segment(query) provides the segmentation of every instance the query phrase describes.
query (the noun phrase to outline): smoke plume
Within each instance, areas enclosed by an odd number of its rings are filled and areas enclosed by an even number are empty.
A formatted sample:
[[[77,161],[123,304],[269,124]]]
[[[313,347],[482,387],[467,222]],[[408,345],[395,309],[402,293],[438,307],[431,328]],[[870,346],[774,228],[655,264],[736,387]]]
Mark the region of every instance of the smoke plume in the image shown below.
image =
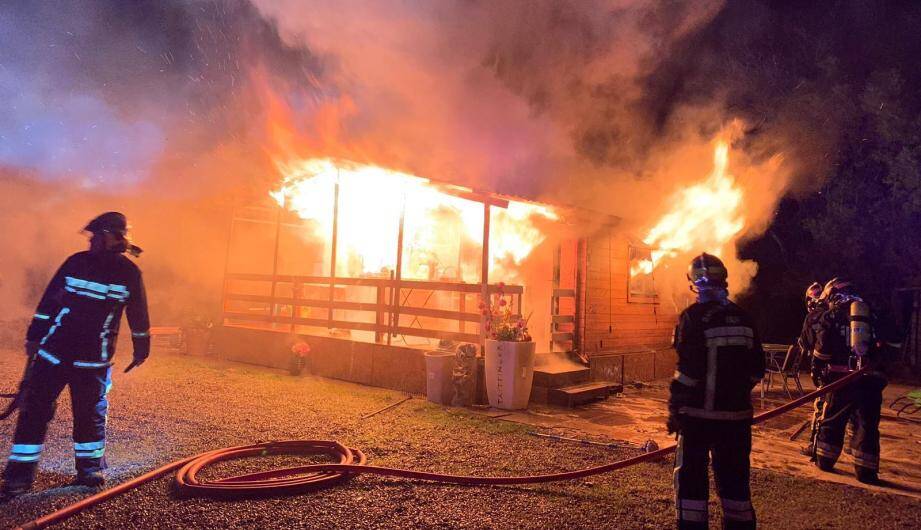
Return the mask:
[[[30,2],[21,0],[0,5],[0,94],[7,106],[0,115],[0,229],[8,236],[0,273],[0,310],[12,315],[32,304],[54,266],[83,242],[76,233],[86,220],[107,209],[124,210],[132,220],[138,242],[148,250],[142,261],[163,320],[215,302],[222,275],[230,204],[262,198],[278,179],[275,163],[302,156],[341,156],[426,176],[621,216],[625,227],[639,238],[668,210],[675,191],[705,178],[712,168],[714,138],[731,137],[730,169],[745,192],[746,219],[742,237],[755,237],[771,220],[777,200],[789,190],[813,190],[836,162],[838,138],[852,130],[852,101],[873,74],[895,69],[909,82],[921,75],[914,65],[920,7],[864,0],[829,3],[605,0],[441,0],[206,0]],[[754,267],[733,262],[734,285],[743,286]]]

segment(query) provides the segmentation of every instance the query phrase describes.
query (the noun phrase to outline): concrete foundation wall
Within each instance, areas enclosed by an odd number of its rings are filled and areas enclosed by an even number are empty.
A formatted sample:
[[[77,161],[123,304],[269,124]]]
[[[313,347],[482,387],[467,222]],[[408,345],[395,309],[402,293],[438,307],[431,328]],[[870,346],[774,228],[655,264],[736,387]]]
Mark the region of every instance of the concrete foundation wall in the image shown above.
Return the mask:
[[[292,335],[275,331],[232,327],[221,327],[215,329],[214,350],[219,357],[229,360],[288,370],[291,360],[291,345],[297,340],[305,340],[311,347],[306,369],[311,374],[373,386],[415,393],[426,393],[424,350],[325,337]],[[621,384],[670,377],[675,369],[676,355],[673,349],[633,353],[616,353],[592,356],[590,360],[591,380],[608,381]]]
[[[648,381],[670,377],[674,372],[677,358],[674,349],[666,349],[646,352],[628,353],[595,354],[590,359],[591,376],[593,380],[604,381],[609,381],[622,384],[637,381]]]
[[[423,350],[325,337],[295,335],[268,330],[228,327],[216,328],[214,341],[216,354],[224,359],[276,368],[287,369],[291,361],[291,345],[298,339],[308,343],[311,348],[306,367],[306,371],[320,376],[350,381],[373,386],[415,393],[425,393],[425,366]]]

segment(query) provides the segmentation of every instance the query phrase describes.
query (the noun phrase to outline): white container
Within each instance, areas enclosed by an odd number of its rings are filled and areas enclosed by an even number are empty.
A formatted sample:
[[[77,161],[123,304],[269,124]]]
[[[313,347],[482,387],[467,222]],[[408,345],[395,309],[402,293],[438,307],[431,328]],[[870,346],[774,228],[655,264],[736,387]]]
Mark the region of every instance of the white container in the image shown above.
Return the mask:
[[[485,377],[488,400],[491,407],[510,410],[522,409],[527,408],[530,396],[533,379],[536,342],[518,342],[485,340]]]
[[[434,351],[424,352],[426,367],[426,382],[427,399],[432,402],[445,405],[450,405],[454,394],[453,379],[453,372],[455,357],[454,352]]]

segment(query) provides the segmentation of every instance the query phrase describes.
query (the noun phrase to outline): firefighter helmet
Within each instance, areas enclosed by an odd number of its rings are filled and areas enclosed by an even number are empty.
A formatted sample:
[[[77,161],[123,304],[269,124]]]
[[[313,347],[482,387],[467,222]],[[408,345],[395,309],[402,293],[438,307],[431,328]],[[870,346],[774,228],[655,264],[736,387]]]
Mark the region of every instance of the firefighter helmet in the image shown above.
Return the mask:
[[[722,261],[717,257],[706,253],[702,253],[691,261],[688,270],[687,277],[691,284],[698,289],[705,288],[726,288],[728,285],[727,280],[728,272]]]
[[[102,214],[93,219],[84,227],[84,231],[94,234],[111,233],[117,236],[119,242],[117,246],[112,249],[118,252],[126,252],[136,257],[138,257],[143,251],[140,247],[132,243],[128,235],[128,225],[126,216],[119,212],[110,211]]]
[[[845,278],[835,277],[827,282],[824,287],[821,296],[821,300],[826,301],[830,301],[839,295],[854,295],[854,287],[853,282]]]
[[[817,282],[813,282],[806,290],[805,295],[805,300],[807,309],[811,310],[817,306],[820,303],[823,291],[823,286]]]
[[[128,225],[126,216],[119,212],[110,211],[102,214],[91,220],[84,228],[85,231],[95,234],[99,233],[108,232],[124,237],[128,234]]]

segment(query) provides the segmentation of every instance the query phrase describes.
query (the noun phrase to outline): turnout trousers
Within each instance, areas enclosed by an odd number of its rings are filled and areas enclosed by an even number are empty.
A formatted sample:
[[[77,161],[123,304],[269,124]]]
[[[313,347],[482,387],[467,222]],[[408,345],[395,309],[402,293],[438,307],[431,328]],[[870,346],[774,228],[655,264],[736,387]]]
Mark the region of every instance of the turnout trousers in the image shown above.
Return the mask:
[[[826,402],[824,395],[816,398],[813,404],[813,414],[810,429],[809,447],[811,452],[812,459],[815,460],[815,444],[819,425],[824,409]]]
[[[42,356],[35,361],[32,377],[23,405],[19,413],[11,451],[4,474],[7,479],[33,477],[42,452],[48,425],[55,412],[57,398],[65,386],[69,387],[73,417],[73,437],[76,469],[79,475],[104,470],[105,434],[108,406],[107,395],[111,386],[111,367],[85,368],[75,367],[50,355],[51,361]]]
[[[882,391],[887,381],[882,377],[874,375],[864,375],[852,384],[827,395],[824,409],[819,421],[819,426],[815,444],[816,463],[822,470],[829,470],[833,468],[842,451],[845,434],[849,422],[853,422],[853,431],[848,452],[853,458],[857,474],[877,473],[879,469],[880,443],[879,426],[882,402]],[[837,379],[847,374],[835,374]]]
[[[723,529],[754,529],[756,524],[754,509],[751,503],[750,484],[751,421],[704,420],[684,416],[682,420],[675,460],[674,479],[676,496],[677,524],[679,529],[708,529],[709,466],[711,456],[715,480],[723,511]]]

